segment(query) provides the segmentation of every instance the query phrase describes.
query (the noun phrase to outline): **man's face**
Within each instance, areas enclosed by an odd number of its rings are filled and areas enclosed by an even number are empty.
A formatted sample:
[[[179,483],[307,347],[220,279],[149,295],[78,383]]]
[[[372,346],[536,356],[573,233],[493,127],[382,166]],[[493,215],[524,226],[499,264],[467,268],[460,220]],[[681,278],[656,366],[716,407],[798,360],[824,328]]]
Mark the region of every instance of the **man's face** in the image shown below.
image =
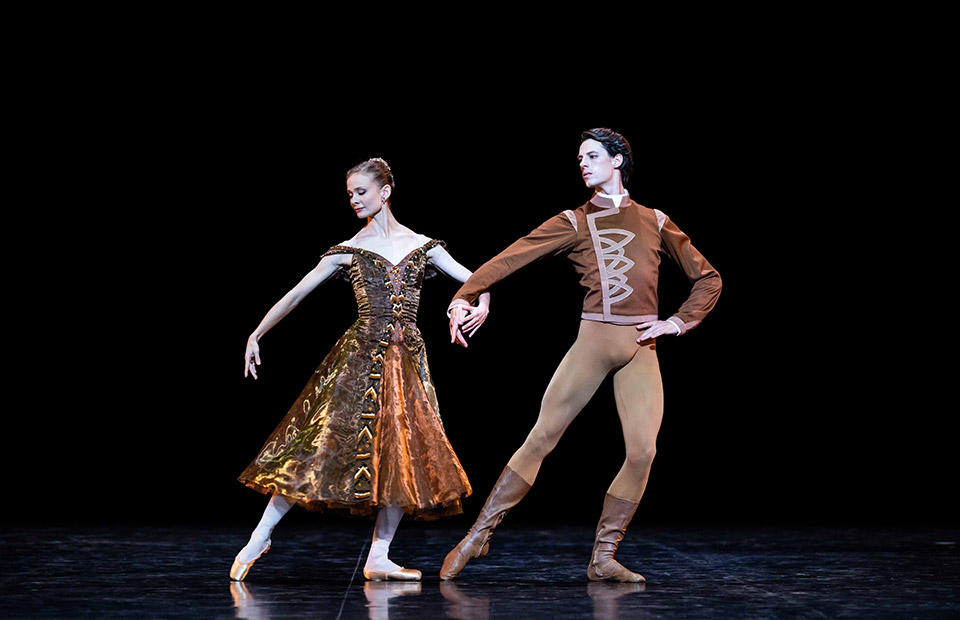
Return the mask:
[[[578,158],[580,168],[583,179],[587,187],[592,188],[602,185],[613,178],[615,169],[622,163],[622,156],[618,154],[611,158],[603,145],[598,141],[591,139],[587,139],[580,146]]]

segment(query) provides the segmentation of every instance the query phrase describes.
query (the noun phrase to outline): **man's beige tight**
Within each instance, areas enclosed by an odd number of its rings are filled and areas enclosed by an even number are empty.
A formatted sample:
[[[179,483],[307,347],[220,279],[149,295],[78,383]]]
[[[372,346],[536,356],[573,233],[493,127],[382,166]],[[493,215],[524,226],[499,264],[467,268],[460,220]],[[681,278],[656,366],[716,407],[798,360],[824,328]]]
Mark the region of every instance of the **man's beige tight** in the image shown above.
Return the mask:
[[[663,403],[662,386],[655,346],[653,342],[635,343],[641,332],[633,326],[623,326],[584,320],[581,324],[577,340],[563,358],[544,394],[538,419],[521,447],[507,465],[532,486],[543,460],[554,448],[568,426],[590,399],[608,373],[614,370],[614,391],[625,443],[626,458],[621,469],[608,490],[609,495],[637,503],[642,496],[655,453],[656,438],[662,419]],[[598,451],[609,446],[597,446]]]

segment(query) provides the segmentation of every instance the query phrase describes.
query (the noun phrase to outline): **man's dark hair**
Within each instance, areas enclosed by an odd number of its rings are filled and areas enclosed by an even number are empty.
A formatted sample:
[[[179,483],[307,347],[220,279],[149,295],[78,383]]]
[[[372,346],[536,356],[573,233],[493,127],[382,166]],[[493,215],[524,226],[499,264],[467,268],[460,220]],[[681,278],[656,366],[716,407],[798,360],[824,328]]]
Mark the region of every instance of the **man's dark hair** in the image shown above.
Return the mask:
[[[626,186],[633,166],[633,158],[631,146],[624,136],[608,128],[595,128],[581,132],[581,142],[592,139],[601,143],[611,158],[618,154],[622,155],[623,160],[621,164],[618,168],[620,170],[622,183]]]

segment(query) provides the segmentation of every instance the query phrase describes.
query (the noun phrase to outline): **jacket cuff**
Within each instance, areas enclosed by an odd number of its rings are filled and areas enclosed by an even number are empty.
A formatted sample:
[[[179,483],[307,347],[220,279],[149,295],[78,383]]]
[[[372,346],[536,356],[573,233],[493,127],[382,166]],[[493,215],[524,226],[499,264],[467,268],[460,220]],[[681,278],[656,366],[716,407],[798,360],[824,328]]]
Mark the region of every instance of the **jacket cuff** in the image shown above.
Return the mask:
[[[676,335],[683,335],[687,330],[685,323],[677,316],[675,315],[668,318],[667,321],[674,325],[679,330]]]
[[[449,305],[446,312],[446,316],[449,318],[450,317],[452,308],[456,306],[470,306],[471,304],[465,300],[461,298],[455,298]]]

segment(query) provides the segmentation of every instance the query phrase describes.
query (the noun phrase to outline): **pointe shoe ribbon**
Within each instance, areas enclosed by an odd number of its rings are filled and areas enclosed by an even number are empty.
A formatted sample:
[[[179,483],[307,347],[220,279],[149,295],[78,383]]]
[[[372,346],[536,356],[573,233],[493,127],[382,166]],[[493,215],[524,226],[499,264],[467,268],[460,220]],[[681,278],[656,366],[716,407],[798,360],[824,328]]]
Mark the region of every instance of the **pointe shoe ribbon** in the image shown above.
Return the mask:
[[[470,559],[485,556],[489,551],[489,542],[494,530],[504,517],[506,513],[524,497],[531,487],[523,478],[509,467],[505,467],[480,512],[476,521],[461,541],[445,557],[440,574],[442,580],[453,579],[466,565]]]
[[[639,504],[607,494],[604,501],[602,514],[597,527],[594,545],[587,571],[588,579],[592,581],[608,581],[634,583],[646,582],[644,576],[629,570],[614,559],[614,555]]]
[[[271,539],[268,539],[264,548],[255,558],[247,562],[240,562],[239,560],[235,559],[231,567],[229,575],[230,579],[234,581],[243,581],[254,563],[271,549]]]
[[[420,581],[422,577],[421,571],[414,569],[408,569],[402,567],[389,571],[372,570],[364,569],[364,575],[366,579],[374,581]]]

